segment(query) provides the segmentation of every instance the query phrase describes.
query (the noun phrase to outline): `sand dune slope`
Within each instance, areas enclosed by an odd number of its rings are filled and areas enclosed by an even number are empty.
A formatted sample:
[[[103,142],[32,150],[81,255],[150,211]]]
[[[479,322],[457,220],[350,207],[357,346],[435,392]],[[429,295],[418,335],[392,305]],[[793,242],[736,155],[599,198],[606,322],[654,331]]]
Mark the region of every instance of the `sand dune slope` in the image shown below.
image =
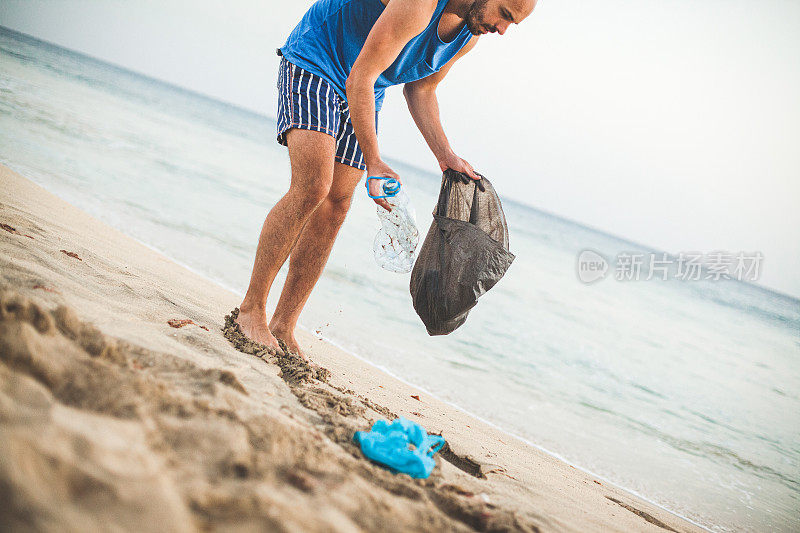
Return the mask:
[[[75,529],[186,530],[205,525],[297,530],[325,529],[330,524],[341,530],[407,528],[421,530],[464,529],[473,519],[478,526],[536,530],[513,513],[497,509],[484,519],[480,515],[491,508],[464,495],[468,489],[442,485],[442,480],[415,482],[405,476],[395,476],[362,460],[349,442],[353,427],[362,427],[366,407],[317,383],[307,388],[294,382],[298,399],[327,420],[322,433],[278,410],[262,409],[230,371],[201,368],[178,358],[111,338],[79,320],[71,309],[61,306],[51,312],[17,294],[5,291],[0,297],[0,353],[2,357],[2,422],[6,429],[0,439],[5,494],[13,503],[8,510],[8,525]]]

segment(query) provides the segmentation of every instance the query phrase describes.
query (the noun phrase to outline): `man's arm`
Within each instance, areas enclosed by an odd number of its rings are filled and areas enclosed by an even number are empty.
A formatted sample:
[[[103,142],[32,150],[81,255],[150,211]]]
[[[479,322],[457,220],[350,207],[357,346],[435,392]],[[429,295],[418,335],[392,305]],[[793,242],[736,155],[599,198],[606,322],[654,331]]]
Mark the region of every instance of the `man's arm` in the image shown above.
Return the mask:
[[[381,159],[375,125],[374,85],[381,73],[393,63],[405,45],[415,36],[422,32],[429,23],[437,4],[436,0],[394,0],[389,3],[372,28],[361,51],[354,64],[346,82],[346,92],[351,118],[359,145],[364,155],[369,175],[399,178]],[[380,186],[376,180],[372,180],[370,191],[373,195],[379,194]],[[388,204],[385,200],[375,201],[389,210]]]
[[[456,61],[471,50],[477,43],[479,37],[475,36],[447,63],[437,72],[425,78],[405,84],[403,91],[410,112],[417,126],[437,160],[442,171],[449,168],[465,173],[474,179],[480,179],[470,164],[456,155],[452,149],[441,125],[438,101],[436,94],[436,88]]]

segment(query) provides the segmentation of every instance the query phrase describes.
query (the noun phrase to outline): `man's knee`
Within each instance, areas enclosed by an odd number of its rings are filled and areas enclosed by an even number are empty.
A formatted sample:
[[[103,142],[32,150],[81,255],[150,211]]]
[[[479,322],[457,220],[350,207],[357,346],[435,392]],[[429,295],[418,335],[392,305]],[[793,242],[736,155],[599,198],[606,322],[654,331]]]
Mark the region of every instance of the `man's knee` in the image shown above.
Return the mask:
[[[325,201],[329,203],[332,218],[336,221],[341,224],[345,218],[349,210],[352,199],[352,190],[348,193],[339,193],[332,191],[327,196]]]
[[[313,211],[323,202],[330,192],[333,179],[333,161],[335,150],[334,139],[329,135],[319,132],[307,130],[292,129],[287,132],[287,141],[289,149],[292,176],[289,194],[294,198],[299,208],[304,211]]]
[[[336,163],[334,173],[332,186],[325,201],[329,208],[329,214],[340,226],[349,210],[351,204],[355,189],[365,171],[339,163]]]
[[[293,183],[290,189],[289,193],[295,200],[295,202],[302,211],[313,211],[327,198],[330,191],[331,181],[321,176],[319,180],[307,182],[302,185]]]

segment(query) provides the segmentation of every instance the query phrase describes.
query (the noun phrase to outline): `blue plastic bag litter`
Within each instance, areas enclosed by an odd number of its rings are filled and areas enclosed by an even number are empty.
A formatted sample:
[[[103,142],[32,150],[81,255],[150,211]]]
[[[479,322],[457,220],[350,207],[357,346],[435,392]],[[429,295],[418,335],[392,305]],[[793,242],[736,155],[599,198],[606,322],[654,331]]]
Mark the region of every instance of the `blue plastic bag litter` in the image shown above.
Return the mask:
[[[362,451],[366,457],[388,467],[395,472],[405,473],[414,478],[427,478],[433,470],[435,463],[433,456],[445,443],[445,439],[437,435],[428,435],[425,429],[410,420],[401,417],[390,423],[383,420],[376,421],[369,432],[357,431],[352,439],[360,446]]]

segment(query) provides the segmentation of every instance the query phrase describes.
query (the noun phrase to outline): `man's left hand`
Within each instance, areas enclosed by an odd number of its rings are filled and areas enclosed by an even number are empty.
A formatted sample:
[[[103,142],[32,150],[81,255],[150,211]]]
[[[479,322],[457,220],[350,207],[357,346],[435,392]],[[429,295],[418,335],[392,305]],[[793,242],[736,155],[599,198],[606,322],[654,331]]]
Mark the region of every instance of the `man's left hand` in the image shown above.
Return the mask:
[[[439,160],[440,167],[443,172],[449,168],[458,172],[462,173],[461,180],[466,184],[469,180],[462,175],[465,175],[476,181],[477,186],[481,192],[485,192],[485,187],[482,181],[483,176],[477,173],[469,163],[452,152],[443,159]]]
[[[449,168],[467,175],[474,180],[480,180],[481,176],[477,174],[471,165],[465,160],[456,155],[454,152],[449,152],[446,156],[438,161],[441,169],[443,172]]]

